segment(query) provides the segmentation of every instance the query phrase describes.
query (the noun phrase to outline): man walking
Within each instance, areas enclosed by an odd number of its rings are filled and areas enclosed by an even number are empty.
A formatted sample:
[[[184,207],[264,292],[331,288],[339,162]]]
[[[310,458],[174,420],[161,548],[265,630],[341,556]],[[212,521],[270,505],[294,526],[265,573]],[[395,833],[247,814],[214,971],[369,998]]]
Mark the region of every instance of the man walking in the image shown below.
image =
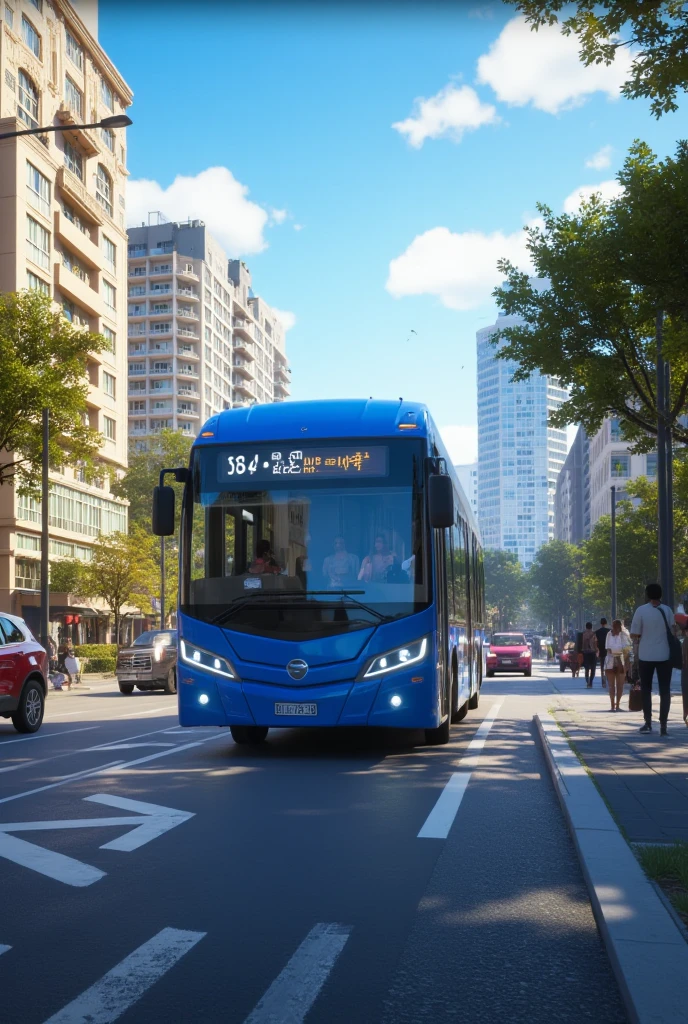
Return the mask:
[[[606,678],[604,664],[606,653],[606,640],[609,630],[606,617],[600,618],[600,627],[594,632],[597,639],[597,649],[600,661],[601,685],[606,688]]]
[[[592,688],[594,681],[598,653],[596,633],[592,629],[592,622],[586,622],[581,644],[583,657],[583,663],[587,688]]]
[[[662,589],[658,583],[649,583],[646,588],[645,595],[648,602],[636,609],[631,626],[632,639],[639,641],[638,653],[640,678],[642,693],[644,722],[639,731],[648,733],[652,731],[652,684],[655,671],[657,675],[660,698],[659,718],[661,735],[667,735],[667,724],[671,700],[671,688],[672,667],[667,631],[674,628],[674,615],[672,609],[661,603]]]

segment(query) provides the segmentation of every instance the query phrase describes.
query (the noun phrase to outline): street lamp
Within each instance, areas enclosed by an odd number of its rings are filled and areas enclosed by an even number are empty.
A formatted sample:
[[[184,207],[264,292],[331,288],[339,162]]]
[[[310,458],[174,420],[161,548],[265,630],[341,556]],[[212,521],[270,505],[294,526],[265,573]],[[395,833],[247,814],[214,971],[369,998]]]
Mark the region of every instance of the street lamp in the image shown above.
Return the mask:
[[[107,117],[96,123],[80,125],[75,124],[41,127],[10,132],[0,133],[0,140],[8,138],[31,135],[40,135],[48,132],[71,131],[75,129],[86,129],[102,127],[107,128],[112,128],[127,127],[133,124],[132,120],[125,114],[120,114]]]
[[[49,409],[45,407],[42,411],[42,527],[40,611],[40,641],[48,651],[50,589],[49,580]],[[95,123],[83,125],[61,125],[33,128],[10,132],[0,133],[0,140],[31,135],[39,135],[49,132],[69,131],[78,128],[117,128],[130,126],[133,122],[126,114],[110,115]]]

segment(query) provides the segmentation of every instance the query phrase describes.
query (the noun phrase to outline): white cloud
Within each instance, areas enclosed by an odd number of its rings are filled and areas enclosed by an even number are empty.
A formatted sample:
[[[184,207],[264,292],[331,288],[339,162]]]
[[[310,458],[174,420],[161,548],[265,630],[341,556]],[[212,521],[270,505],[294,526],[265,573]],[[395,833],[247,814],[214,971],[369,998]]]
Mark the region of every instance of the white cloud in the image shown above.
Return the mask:
[[[488,234],[477,232],[454,233],[445,227],[436,227],[416,237],[402,254],[390,262],[386,290],[395,297],[429,294],[438,296],[443,305],[450,309],[465,310],[476,308],[489,300],[491,291],[503,278],[496,266],[498,259],[507,257],[524,271],[530,268],[529,255],[525,246],[526,239],[525,232],[519,231],[509,235],[499,232]]]
[[[612,145],[606,145],[602,147],[585,162],[585,167],[599,170],[604,169],[609,167],[611,163]]]
[[[303,229],[303,225],[299,223],[295,223],[293,226],[293,229],[298,232],[299,232]]]
[[[471,464],[477,460],[478,448],[478,434],[476,425],[449,425],[440,428],[440,434],[450,456],[453,465]]]
[[[288,213],[287,209],[280,209],[270,208],[270,214],[271,220],[276,224],[281,224],[286,220]]]
[[[575,214],[578,210],[583,199],[587,200],[595,193],[599,193],[603,201],[608,202],[615,198],[623,192],[622,186],[615,180],[611,179],[592,185],[584,185],[575,190],[564,200],[563,207],[564,212],[568,214]]]
[[[194,176],[177,176],[167,188],[163,188],[157,181],[144,179],[130,181],[127,188],[127,206],[129,223],[133,225],[147,221],[149,211],[161,210],[173,220],[180,221],[197,218],[203,220],[211,233],[232,258],[259,252],[268,247],[263,234],[269,215],[266,210],[248,198],[249,188],[236,180],[228,167],[209,167]]]
[[[516,106],[531,104],[538,109],[552,114],[584,103],[588,96],[596,92],[604,92],[611,100],[620,98],[620,87],[628,76],[633,54],[624,48],[618,51],[615,61],[610,65],[596,64],[586,67],[579,59],[580,42],[575,35],[563,36],[558,25],[541,27],[537,32],[533,31],[521,15],[509,21],[487,53],[478,59],[478,83],[490,85],[500,101]]]
[[[476,129],[482,125],[498,121],[495,107],[482,102],[474,89],[466,85],[458,86],[450,83],[429,99],[419,98],[414,101],[414,115],[391,126],[400,133],[406,136],[410,145],[415,148],[420,148],[426,139],[449,138],[456,142],[461,142],[464,131]]]
[[[279,309],[272,307],[273,311],[284,327],[285,332],[288,331],[294,327],[296,323],[296,316],[293,312]]]

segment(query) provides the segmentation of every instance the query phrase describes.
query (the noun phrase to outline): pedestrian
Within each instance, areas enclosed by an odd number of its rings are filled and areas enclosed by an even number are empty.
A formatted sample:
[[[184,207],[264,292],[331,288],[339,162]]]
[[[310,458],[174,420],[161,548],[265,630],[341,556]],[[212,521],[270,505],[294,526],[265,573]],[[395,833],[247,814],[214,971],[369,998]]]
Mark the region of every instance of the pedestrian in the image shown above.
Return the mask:
[[[660,697],[659,719],[660,723],[660,735],[667,735],[667,725],[671,701],[671,691],[672,663],[668,632],[674,628],[674,615],[672,609],[661,603],[662,589],[659,583],[648,583],[645,592],[647,602],[636,609],[631,626],[631,638],[638,641],[639,672],[643,701],[644,723],[638,731],[648,733],[652,731],[652,684],[656,670]]]
[[[600,618],[600,626],[595,632],[600,662],[601,683],[604,688],[607,684],[604,665],[606,656],[606,639],[609,629],[606,617]]]
[[[628,669],[632,643],[629,634],[623,627],[621,620],[615,619],[606,637],[606,655],[604,665],[608,683],[608,689],[610,700],[610,708],[612,712],[619,711]]]
[[[72,643],[70,639],[64,638],[60,644],[58,650],[58,665],[57,663],[58,672],[64,673],[67,679],[67,690],[70,690],[73,682],[72,673],[70,672],[66,662],[74,658],[74,653]]]
[[[596,633],[593,631],[591,622],[586,622],[585,629],[582,634],[582,646],[583,662],[586,684],[587,688],[592,688],[594,681],[598,654],[597,639]]]
[[[684,722],[688,727],[688,617],[683,610],[683,606],[679,606],[675,619],[678,626],[683,631],[684,637],[682,648],[681,687],[682,691],[682,711]]]

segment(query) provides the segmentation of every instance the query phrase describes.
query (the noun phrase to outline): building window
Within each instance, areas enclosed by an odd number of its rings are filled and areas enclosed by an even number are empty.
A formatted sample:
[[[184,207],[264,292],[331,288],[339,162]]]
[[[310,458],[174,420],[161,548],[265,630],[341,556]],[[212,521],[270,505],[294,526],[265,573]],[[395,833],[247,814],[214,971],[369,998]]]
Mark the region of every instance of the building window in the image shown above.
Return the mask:
[[[27,289],[36,290],[42,294],[50,296],[50,288],[48,284],[32,272],[27,270]]]
[[[42,6],[43,0],[29,0],[29,4],[30,3],[35,7],[37,11],[42,12]]]
[[[104,434],[107,439],[114,441],[116,438],[116,424],[115,420],[107,416],[104,416]]]
[[[102,247],[105,259],[108,264],[114,272],[116,269],[116,245],[107,236],[103,235],[102,242]]]
[[[83,181],[83,160],[82,156],[75,147],[71,145],[68,141],[64,141],[64,154],[65,164],[68,170],[72,173],[81,181]]]
[[[612,478],[628,478],[630,475],[630,455],[623,453],[613,453],[611,456],[611,474]]]
[[[85,283],[90,283],[88,272],[81,262],[73,253],[66,249],[63,249],[62,256],[62,265],[68,270]]]
[[[5,4],[4,11],[4,15],[6,23],[9,29],[13,30],[13,23],[14,13],[13,9],[8,5],[10,4]]]
[[[65,77],[65,101],[70,110],[75,113],[82,119],[83,103],[83,99],[81,91],[67,74]]]
[[[610,440],[613,442],[618,442],[622,440],[621,428],[619,419],[613,418],[610,422]]]
[[[49,269],[50,239],[49,232],[31,217],[27,213],[27,231],[28,253],[30,259],[39,266],[45,269]]]
[[[114,311],[116,308],[116,289],[111,285],[107,281],[103,280],[103,294],[105,303],[108,308]]]
[[[26,123],[28,127],[34,129],[38,127],[38,102],[39,94],[31,79],[26,75],[24,71],[20,70],[19,75],[18,106],[17,107],[18,117]]]
[[[105,394],[114,399],[116,396],[115,387],[116,389],[116,381],[115,376],[103,370],[103,390]]]
[[[146,413],[146,401],[139,400],[129,401],[129,412],[137,414]]]
[[[99,163],[96,176],[96,198],[107,214],[111,217],[113,212],[112,201],[112,182],[109,174],[102,164]]]
[[[63,201],[62,204],[62,209],[65,216],[75,227],[90,238],[90,232],[84,223],[69,204]]]
[[[63,309],[63,313],[66,319],[76,327],[90,327],[89,316],[83,309],[71,301],[64,298],[62,302]]]
[[[66,52],[67,56],[70,60],[79,70],[83,71],[83,52],[82,48],[70,31],[66,29]]]
[[[116,336],[114,332],[108,326],[103,326],[102,333],[106,340],[108,344],[108,350],[114,355],[116,351]]]
[[[649,453],[646,457],[646,475],[649,477],[657,477],[657,453]]]
[[[114,132],[110,129],[105,127],[101,127],[100,132],[102,140],[108,149],[113,153],[115,152]]]
[[[49,218],[50,214],[51,190],[50,181],[35,167],[27,160],[27,182],[29,203],[44,216]]]
[[[40,590],[40,561],[32,559],[17,558],[15,561],[15,587],[24,590]]]
[[[113,91],[103,78],[101,82],[100,94],[102,103],[111,111],[114,111],[114,96]]]
[[[132,243],[128,245],[128,256],[131,258],[135,258],[147,255],[146,254],[147,248],[145,243]]]
[[[32,51],[37,58],[41,59],[41,38],[31,22],[24,16],[22,16],[22,37],[25,43]]]

